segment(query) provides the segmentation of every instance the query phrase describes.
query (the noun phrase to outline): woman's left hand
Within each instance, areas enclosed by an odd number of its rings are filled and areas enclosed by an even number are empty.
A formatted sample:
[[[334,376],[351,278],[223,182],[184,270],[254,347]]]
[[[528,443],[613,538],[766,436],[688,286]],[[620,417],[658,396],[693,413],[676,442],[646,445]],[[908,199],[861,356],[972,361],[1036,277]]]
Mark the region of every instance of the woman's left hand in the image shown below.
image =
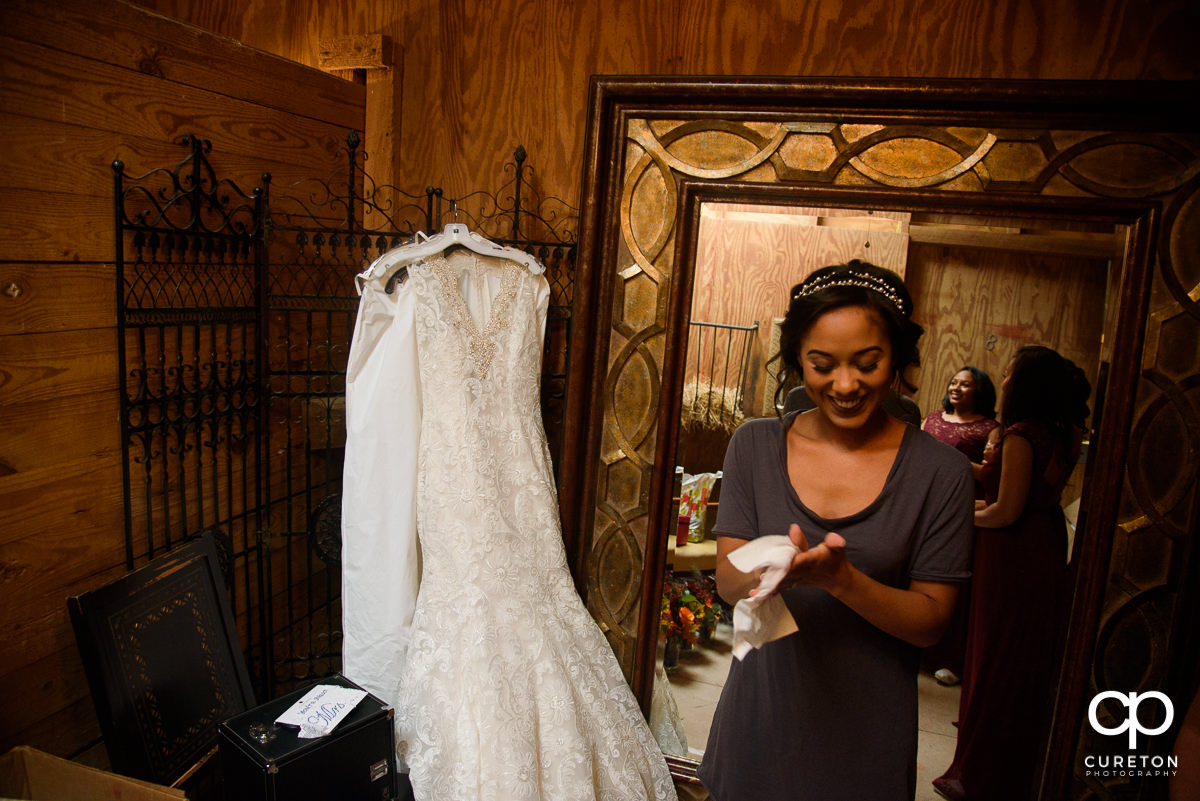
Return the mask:
[[[780,589],[793,586],[814,586],[830,589],[848,578],[850,566],[846,558],[845,548],[846,542],[842,536],[834,532],[827,533],[822,543],[811,547],[799,525],[793,523],[789,528],[788,537],[800,551],[793,559],[789,572],[779,585]]]

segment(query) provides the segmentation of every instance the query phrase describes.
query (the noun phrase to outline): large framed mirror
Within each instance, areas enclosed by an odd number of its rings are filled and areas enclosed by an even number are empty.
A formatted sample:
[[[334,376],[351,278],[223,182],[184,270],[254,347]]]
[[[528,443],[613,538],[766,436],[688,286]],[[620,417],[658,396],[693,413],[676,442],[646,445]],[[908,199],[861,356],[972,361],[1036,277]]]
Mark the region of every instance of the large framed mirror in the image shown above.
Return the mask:
[[[1200,379],[1196,353],[1200,268],[1199,137],[1176,113],[1199,95],[1195,84],[596,77],[591,88],[568,417],[561,491],[565,535],[579,583],[646,710],[650,711],[660,650],[660,607],[676,530],[680,434],[693,321],[741,326],[759,340],[749,360],[734,367],[740,413],[764,414],[761,362],[770,347],[770,305],[739,319],[700,320],[718,306],[716,287],[759,296],[783,296],[800,266],[751,256],[762,268],[730,280],[711,272],[740,229],[770,221],[788,232],[807,225],[838,232],[824,240],[830,253],[868,246],[875,261],[894,251],[933,321],[917,401],[926,410],[945,389],[946,371],[965,357],[1005,359],[1025,339],[1059,336],[1093,381],[1091,444],[1076,487],[1073,590],[1068,633],[1041,791],[1043,799],[1081,797],[1100,780],[1084,778],[1080,756],[1095,735],[1085,724],[1089,698],[1121,677],[1121,691],[1182,688],[1200,652],[1194,638],[1180,635],[1179,617],[1197,600],[1196,581],[1187,570],[1198,515],[1193,501],[1197,465],[1186,455],[1200,443],[1195,396]],[[694,780],[694,760],[683,754],[668,758],[681,782]],[[797,255],[805,248],[779,234],[774,251]],[[767,247],[760,230],[750,245]],[[966,310],[969,297],[989,302]],[[1145,645],[1131,660],[1129,644]]]
[[[683,467],[689,475],[717,469],[734,424],[748,418],[775,415],[775,387],[764,361],[777,350],[777,324],[786,309],[787,289],[819,266],[861,257],[903,274],[915,300],[914,318],[925,327],[921,368],[915,375],[916,422],[941,405],[948,380],[967,363],[1000,379],[1005,363],[1022,344],[1048,344],[1081,365],[1095,389],[1089,405],[1100,409],[1114,352],[1135,329],[1119,330],[1121,287],[1145,284],[1147,262],[1126,258],[1126,245],[1148,221],[1146,204],[1082,199],[1067,203],[1007,195],[977,196],[952,193],[801,187],[683,180],[676,263],[690,265],[681,275],[679,317],[670,320],[667,330],[687,343],[667,343],[661,401],[676,410],[674,429],[660,415],[662,461]],[[683,641],[701,640],[678,660],[661,636],[655,664],[660,705],[665,694],[674,702],[677,737],[665,737],[677,768],[687,772],[703,752],[712,710],[729,667],[728,626],[721,626],[715,643],[693,634]],[[682,545],[668,535],[664,570],[665,606],[683,597],[694,611],[712,597],[715,544],[710,538]],[[957,689],[940,690],[929,675],[922,673],[921,765],[944,756],[946,767],[953,750]],[[1070,524],[1068,546],[1084,544],[1072,536],[1092,513],[1094,453],[1106,452],[1098,436],[1104,415],[1093,416],[1084,451],[1060,501]],[[748,347],[740,349],[707,331],[714,319],[736,331],[740,325],[756,333]],[[669,519],[651,524],[651,530],[669,530],[678,492],[659,504]],[[727,369],[728,354],[750,353],[744,370]]]

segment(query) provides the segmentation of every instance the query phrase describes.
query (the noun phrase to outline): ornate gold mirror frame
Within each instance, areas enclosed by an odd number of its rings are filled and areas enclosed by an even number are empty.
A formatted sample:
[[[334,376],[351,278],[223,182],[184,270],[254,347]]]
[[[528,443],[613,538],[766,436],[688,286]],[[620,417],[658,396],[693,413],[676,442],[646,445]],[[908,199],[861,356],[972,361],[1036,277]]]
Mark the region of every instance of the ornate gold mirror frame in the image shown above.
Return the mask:
[[[560,494],[568,552],[591,611],[601,623],[645,710],[650,700],[673,466],[681,370],[700,205],[707,201],[780,203],[1072,219],[1109,223],[1126,238],[1123,262],[1112,264],[1103,356],[1107,369],[1086,516],[1079,521],[1078,575],[1041,798],[1078,798],[1105,781],[1083,777],[1082,756],[1098,736],[1087,724],[1087,705],[1098,689],[1161,690],[1179,699],[1194,689],[1200,635],[1180,621],[1200,604],[1194,552],[1200,503],[1196,493],[1200,439],[1200,135],[1180,111],[1200,99],[1195,83],[1001,82],[887,80],[594,77],[591,86],[567,421]],[[695,778],[687,760],[670,760],[678,778]]]

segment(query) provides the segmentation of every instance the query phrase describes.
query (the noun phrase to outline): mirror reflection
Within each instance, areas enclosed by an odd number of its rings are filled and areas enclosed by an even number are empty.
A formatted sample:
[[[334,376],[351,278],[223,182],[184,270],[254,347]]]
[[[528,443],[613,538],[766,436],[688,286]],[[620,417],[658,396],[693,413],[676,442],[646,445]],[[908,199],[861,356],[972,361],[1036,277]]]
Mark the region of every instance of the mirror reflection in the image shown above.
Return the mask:
[[[768,360],[775,353],[790,288],[819,267],[862,258],[903,276],[915,302],[914,319],[925,327],[915,392],[902,391],[903,402],[919,421],[941,411],[965,365],[990,377],[998,396],[1006,364],[1023,345],[1048,345],[1083,369],[1094,392],[1088,404],[1094,411],[1104,352],[1105,313],[1111,263],[1121,258],[1124,235],[1108,226],[1078,222],[936,214],[915,211],[705,203],[700,214],[671,508],[680,509],[676,525],[657,540],[666,551],[652,724],[664,752],[699,761],[731,658],[731,610],[715,592],[716,542],[713,527],[720,506],[722,460],[732,432],[747,419],[776,415],[776,380]],[[965,616],[959,613],[939,645],[927,650],[920,676],[920,766],[918,793],[926,793],[931,779],[949,765],[954,753]],[[1084,438],[1060,499],[1069,531],[1064,553],[1072,554],[1074,531],[1087,505],[1083,486],[1090,443]],[[945,416],[951,421],[973,421],[984,417],[965,407],[957,390]]]

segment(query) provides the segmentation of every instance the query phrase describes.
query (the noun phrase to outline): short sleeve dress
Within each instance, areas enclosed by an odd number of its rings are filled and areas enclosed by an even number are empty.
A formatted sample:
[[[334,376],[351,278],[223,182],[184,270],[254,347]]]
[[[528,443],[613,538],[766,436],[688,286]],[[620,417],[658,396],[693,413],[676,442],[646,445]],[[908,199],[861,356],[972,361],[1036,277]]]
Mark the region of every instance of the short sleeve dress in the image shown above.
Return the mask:
[[[914,798],[916,781],[917,713],[916,677],[921,650],[876,628],[822,589],[802,587],[784,591],[784,598],[800,630],[733,661],[716,711],[698,776],[716,801],[864,801],[900,801]],[[722,496],[714,529],[716,535],[750,539],[769,534],[786,534],[790,523],[798,523],[812,543],[834,530],[846,538],[848,559],[860,570],[882,583],[904,588],[913,580],[956,582],[968,579],[973,515],[973,484],[967,457],[914,427],[908,427],[881,494],[858,514],[836,519],[824,519],[803,506],[791,484],[787,473],[786,432],[796,415],[752,420],[735,431],[724,462]]]
[[[982,477],[990,504],[998,497],[1005,445],[1015,436],[1026,440],[1032,449],[1031,480],[1021,516],[1008,527],[977,529],[972,592],[955,757],[943,778],[959,780],[971,799],[1001,799],[1033,797],[1043,747],[1036,733],[1048,731],[1051,719],[1063,615],[1070,586],[1067,565],[1067,526],[1061,504],[1062,482],[1050,483],[1045,476],[1052,462],[1069,458],[1050,428],[1028,420],[1009,427],[999,443],[997,456],[983,467]]]
[[[994,419],[986,418],[966,423],[958,423],[946,419],[943,411],[939,409],[932,412],[925,418],[924,429],[937,439],[963,452],[972,463],[981,463],[989,434],[1000,425]]]

